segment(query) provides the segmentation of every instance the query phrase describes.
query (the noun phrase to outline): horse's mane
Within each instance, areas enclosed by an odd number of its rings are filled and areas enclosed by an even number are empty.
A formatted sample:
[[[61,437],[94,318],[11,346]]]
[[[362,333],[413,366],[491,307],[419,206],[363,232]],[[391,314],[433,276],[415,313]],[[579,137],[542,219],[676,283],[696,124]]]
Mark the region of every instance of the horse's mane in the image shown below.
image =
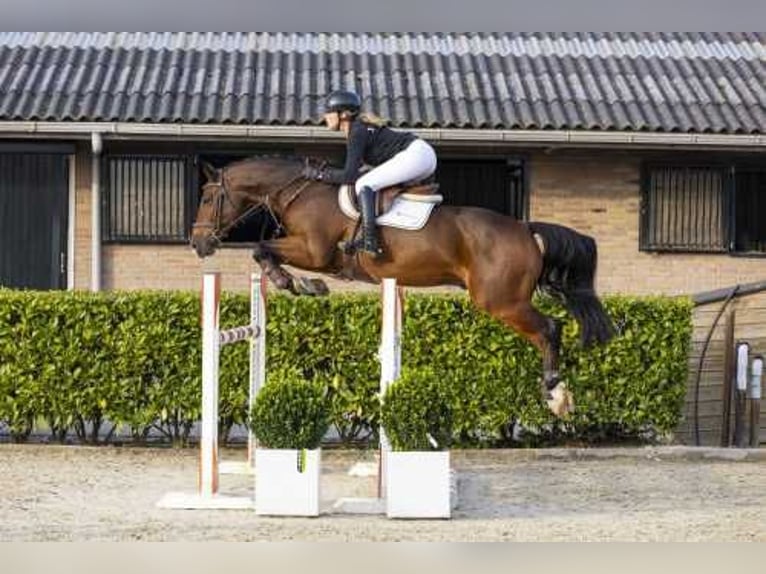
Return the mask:
[[[303,164],[308,156],[289,155],[277,154],[259,154],[236,160],[225,167],[230,168],[252,163],[269,163],[298,164]]]

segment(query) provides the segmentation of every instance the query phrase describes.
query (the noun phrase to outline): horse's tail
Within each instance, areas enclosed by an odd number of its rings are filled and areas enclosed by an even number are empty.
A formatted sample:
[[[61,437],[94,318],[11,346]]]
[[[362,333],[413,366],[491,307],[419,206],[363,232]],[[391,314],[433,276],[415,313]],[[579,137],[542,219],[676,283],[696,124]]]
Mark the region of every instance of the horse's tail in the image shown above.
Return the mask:
[[[532,221],[529,225],[530,230],[541,238],[543,246],[543,267],[538,283],[540,290],[560,301],[574,317],[580,326],[582,344],[587,347],[595,343],[602,344],[610,340],[614,334],[615,330],[612,322],[595,292],[594,281],[597,264],[597,247],[594,239],[563,226]]]

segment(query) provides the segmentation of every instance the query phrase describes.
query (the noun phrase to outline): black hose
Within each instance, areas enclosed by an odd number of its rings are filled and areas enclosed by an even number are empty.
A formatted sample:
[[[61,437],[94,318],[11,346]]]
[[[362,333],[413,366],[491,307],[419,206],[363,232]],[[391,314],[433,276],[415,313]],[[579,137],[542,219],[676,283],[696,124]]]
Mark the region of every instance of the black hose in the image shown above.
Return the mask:
[[[730,290],[709,331],[700,356],[695,384],[694,399],[694,412],[693,416],[694,422],[694,426],[695,446],[700,446],[699,411],[699,398],[701,375],[702,368],[705,356],[714,330],[717,324],[731,299],[737,294],[740,288],[739,283]],[[730,376],[726,372],[724,376]]]

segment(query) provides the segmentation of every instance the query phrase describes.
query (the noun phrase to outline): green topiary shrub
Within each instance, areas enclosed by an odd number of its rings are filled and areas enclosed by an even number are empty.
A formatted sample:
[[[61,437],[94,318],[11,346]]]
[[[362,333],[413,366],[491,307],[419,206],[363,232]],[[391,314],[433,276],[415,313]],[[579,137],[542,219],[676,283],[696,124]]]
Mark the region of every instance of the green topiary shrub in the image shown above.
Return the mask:
[[[317,449],[330,426],[330,403],[326,385],[317,379],[305,380],[297,369],[285,368],[269,374],[268,382],[259,392],[252,409],[250,419],[250,425],[261,447],[276,449]]]
[[[389,386],[383,398],[381,409],[381,421],[394,451],[424,451],[449,449],[452,441],[453,425],[453,414],[450,379],[432,369],[423,368],[419,369],[405,369],[400,378]]]

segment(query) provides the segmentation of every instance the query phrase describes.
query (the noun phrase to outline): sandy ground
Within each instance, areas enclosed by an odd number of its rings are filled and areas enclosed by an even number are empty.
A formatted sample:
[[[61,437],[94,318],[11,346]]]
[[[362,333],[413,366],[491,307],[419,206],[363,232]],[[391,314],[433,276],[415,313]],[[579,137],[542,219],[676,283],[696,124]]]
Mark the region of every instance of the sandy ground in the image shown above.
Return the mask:
[[[262,518],[247,510],[166,510],[154,506],[167,491],[195,489],[198,456],[195,450],[177,450],[4,444],[0,446],[0,541],[125,541],[132,540],[177,541],[206,540],[237,541],[264,540],[411,541],[766,541],[766,497],[762,488],[766,470],[766,452],[678,448],[511,451],[453,451],[453,466],[458,476],[459,504],[451,520],[389,520],[381,516],[348,516],[328,513],[335,499],[345,496],[371,496],[375,491],[375,479],[348,476],[348,471],[355,461],[372,460],[371,453],[323,450],[322,499],[326,512],[318,518]],[[244,494],[252,484],[247,476],[222,476],[222,491]],[[242,449],[224,453],[230,459],[244,459]]]

